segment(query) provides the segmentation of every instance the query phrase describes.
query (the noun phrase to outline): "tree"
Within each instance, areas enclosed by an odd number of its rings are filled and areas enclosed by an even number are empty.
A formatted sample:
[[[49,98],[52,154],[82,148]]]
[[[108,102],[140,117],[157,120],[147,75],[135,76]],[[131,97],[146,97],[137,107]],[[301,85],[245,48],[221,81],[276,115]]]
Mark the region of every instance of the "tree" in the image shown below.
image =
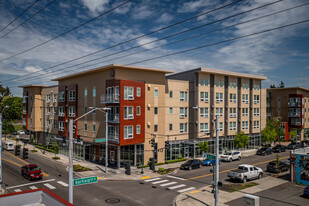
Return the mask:
[[[290,138],[292,140],[296,140],[297,131],[295,130],[289,132]]]
[[[9,120],[17,120],[21,119],[22,115],[23,106],[22,99],[21,97],[7,97],[9,98],[4,98],[3,105],[9,106],[6,110],[6,119]]]
[[[285,87],[283,82],[282,80],[278,87],[279,88],[284,88]]]
[[[2,102],[4,97],[7,96],[11,95],[10,89],[8,87],[4,88],[0,83],[0,104]]]
[[[270,88],[276,88],[276,87],[273,83],[272,85],[271,83]]]
[[[200,151],[204,152],[203,153],[203,157],[204,157],[204,153],[208,151],[208,142],[206,141],[202,141],[204,142],[200,142],[198,143]]]
[[[242,148],[246,145],[247,145],[249,141],[249,137],[248,136],[243,133],[245,132],[241,132],[237,134],[234,139],[234,143],[235,147]]]
[[[278,135],[275,129],[268,125],[269,126],[266,126],[262,132],[262,142],[266,143],[270,143],[274,142],[277,138]]]

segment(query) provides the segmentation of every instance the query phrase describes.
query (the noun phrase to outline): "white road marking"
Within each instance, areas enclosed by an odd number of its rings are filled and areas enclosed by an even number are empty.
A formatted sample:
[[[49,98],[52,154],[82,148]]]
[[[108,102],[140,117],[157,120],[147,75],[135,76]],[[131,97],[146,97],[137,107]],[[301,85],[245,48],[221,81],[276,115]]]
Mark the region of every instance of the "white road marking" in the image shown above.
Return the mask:
[[[48,183],[44,184],[44,186],[48,187],[50,189],[55,189],[57,188],[53,186]]]
[[[180,184],[182,185],[178,185],[171,187],[167,188],[171,190],[175,189],[186,186],[185,184]]]
[[[151,183],[153,184],[157,184],[167,182],[170,180],[159,180],[161,181],[153,182]]]
[[[178,183],[176,182],[168,182],[170,183],[166,183],[159,186],[165,187],[163,186],[167,186]]]
[[[176,179],[181,180],[186,180],[184,178],[176,177],[175,176],[167,175],[167,177]]]
[[[30,186],[30,189],[34,190],[35,189],[39,189],[35,186]]]
[[[16,189],[13,191],[17,192],[21,192],[23,190],[19,189]]]
[[[8,187],[5,189],[11,189],[15,188],[20,187],[31,185],[42,183],[48,182],[55,181],[55,179],[51,179],[49,180],[41,181],[37,181],[33,183],[30,183],[19,185]]]
[[[192,187],[188,188],[176,191],[180,193],[185,192],[187,191],[197,189],[195,187]]]
[[[154,181],[162,179],[160,178],[155,178],[153,179],[149,179],[143,180],[146,182]]]
[[[57,181],[57,183],[63,186],[67,187],[70,186],[66,183],[61,181]]]

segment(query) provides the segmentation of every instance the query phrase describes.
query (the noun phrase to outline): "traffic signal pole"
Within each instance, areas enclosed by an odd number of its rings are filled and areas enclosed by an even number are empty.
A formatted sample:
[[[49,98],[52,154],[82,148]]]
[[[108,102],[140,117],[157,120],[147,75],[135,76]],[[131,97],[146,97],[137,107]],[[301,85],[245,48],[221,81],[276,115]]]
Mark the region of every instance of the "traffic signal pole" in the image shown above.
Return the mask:
[[[73,119],[70,119],[69,122],[69,201],[72,205],[73,203]]]
[[[0,192],[2,192],[2,113],[0,113]]]
[[[216,168],[215,183],[215,206],[218,206],[219,198],[219,189],[218,185],[219,179],[219,115],[216,115],[216,158],[215,162],[216,160],[216,166],[215,164]]]

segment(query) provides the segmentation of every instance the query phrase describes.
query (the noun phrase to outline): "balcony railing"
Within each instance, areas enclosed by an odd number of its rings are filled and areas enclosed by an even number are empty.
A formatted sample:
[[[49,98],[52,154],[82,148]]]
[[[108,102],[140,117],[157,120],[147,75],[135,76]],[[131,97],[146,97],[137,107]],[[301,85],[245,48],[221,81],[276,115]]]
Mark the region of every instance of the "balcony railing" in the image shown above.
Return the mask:
[[[108,134],[108,140],[112,142],[119,143],[119,134]]]
[[[288,115],[290,117],[300,117],[300,113],[298,112],[289,112]]]
[[[108,122],[113,123],[119,123],[119,114],[117,114],[113,116],[109,116],[108,118]]]
[[[291,107],[300,107],[301,106],[300,102],[288,102],[288,106]]]
[[[301,123],[299,122],[292,122],[291,125],[296,126],[301,126]]]
[[[120,97],[118,94],[102,94],[100,100],[101,103],[119,103]]]

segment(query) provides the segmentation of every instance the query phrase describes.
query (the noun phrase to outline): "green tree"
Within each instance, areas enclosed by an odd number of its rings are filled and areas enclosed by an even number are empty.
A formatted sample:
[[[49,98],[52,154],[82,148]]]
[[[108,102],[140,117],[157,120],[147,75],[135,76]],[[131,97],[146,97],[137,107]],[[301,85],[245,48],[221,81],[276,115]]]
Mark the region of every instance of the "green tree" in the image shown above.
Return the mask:
[[[291,140],[296,140],[297,131],[295,130],[291,131],[290,130],[289,135]]]
[[[245,132],[241,132],[237,134],[234,139],[234,145],[239,148],[243,148],[244,146],[248,144],[249,140],[249,137],[248,136],[243,133]]]
[[[274,142],[277,138],[278,135],[275,129],[276,128],[271,128],[270,126],[266,126],[262,132],[262,142],[266,143],[270,143]]]
[[[3,134],[7,133],[5,134],[10,134],[14,132],[15,130],[14,125],[13,127],[12,123],[8,122],[5,123],[5,121],[2,126],[2,130]]]
[[[200,151],[204,152],[203,153],[203,157],[204,155],[204,153],[208,151],[208,142],[206,141],[202,141],[204,142],[200,142],[198,143]]]
[[[3,105],[9,106],[6,110],[6,119],[9,120],[20,120],[22,116],[22,112],[23,108],[22,98],[20,97],[7,97],[9,98],[5,98],[3,102]]]

